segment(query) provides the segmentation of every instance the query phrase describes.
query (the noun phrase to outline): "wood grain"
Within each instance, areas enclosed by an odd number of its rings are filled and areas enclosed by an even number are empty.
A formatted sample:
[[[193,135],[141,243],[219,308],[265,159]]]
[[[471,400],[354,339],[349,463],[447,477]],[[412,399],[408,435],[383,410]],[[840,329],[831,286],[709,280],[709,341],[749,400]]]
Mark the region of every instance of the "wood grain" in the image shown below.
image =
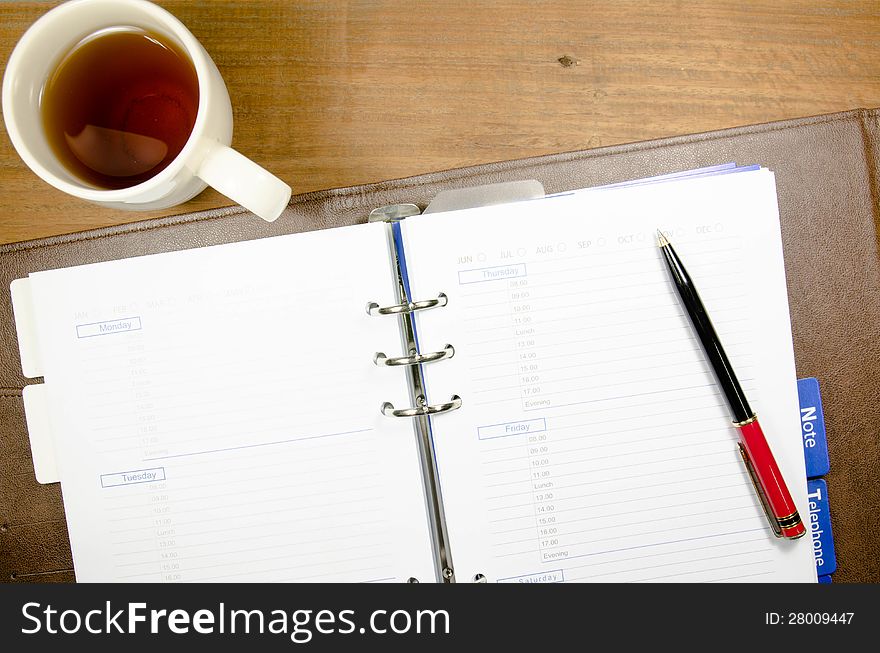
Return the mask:
[[[784,0],[724,3],[712,0],[560,2],[556,0],[310,1],[293,3],[282,0],[190,2],[172,0],[158,2],[180,18],[203,43],[226,79],[235,113],[235,147],[288,182],[298,192],[370,182],[479,163],[628,142],[880,104],[880,5],[874,0],[821,2]],[[21,162],[3,131],[0,141],[0,242],[10,242],[231,204],[211,189],[184,205],[162,212],[131,213],[97,207],[64,195],[38,179]],[[26,27],[56,2],[9,2],[0,4],[0,59],[4,63]]]

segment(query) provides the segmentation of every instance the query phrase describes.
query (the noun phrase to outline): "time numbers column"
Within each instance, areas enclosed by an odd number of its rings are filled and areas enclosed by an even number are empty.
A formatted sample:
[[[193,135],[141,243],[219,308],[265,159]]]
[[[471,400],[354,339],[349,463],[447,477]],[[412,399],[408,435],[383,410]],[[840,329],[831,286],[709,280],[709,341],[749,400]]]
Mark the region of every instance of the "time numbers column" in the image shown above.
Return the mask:
[[[527,439],[527,447],[535,523],[538,537],[538,552],[543,561],[546,557],[546,551],[559,546],[559,530],[556,513],[557,509],[555,488],[556,484],[554,477],[551,447],[551,436],[549,432],[528,434]]]
[[[525,277],[508,280],[510,317],[514,331],[519,398],[522,410],[542,415],[541,410],[553,406],[547,389],[552,385],[552,371],[547,367],[553,363],[545,358],[547,337],[542,333],[549,327],[541,318],[546,300],[541,300],[542,292],[534,280]],[[533,507],[539,557],[541,562],[548,562],[566,557],[568,553],[560,548],[558,474],[559,456],[554,454],[553,434],[547,417],[524,421],[529,429],[526,440],[529,482]]]
[[[127,417],[123,422],[117,417],[99,426],[97,442],[105,455],[116,459],[115,464],[103,473],[100,480],[104,499],[109,514],[112,561],[119,579],[132,582],[160,580],[166,582],[183,581],[173,505],[170,499],[166,466],[159,458],[169,453],[163,435],[162,406],[168,399],[155,384],[165,370],[156,368],[140,332],[125,334],[126,343],[120,342],[121,365],[117,368],[124,376],[111,405],[104,407],[107,413],[118,416],[121,408],[126,407]]]
[[[521,407],[526,410],[542,407],[543,403],[540,399],[542,388],[541,362],[538,350],[540,327],[532,313],[532,291],[528,277],[508,280],[508,294],[510,317],[514,338],[514,350],[516,355],[517,375]]]

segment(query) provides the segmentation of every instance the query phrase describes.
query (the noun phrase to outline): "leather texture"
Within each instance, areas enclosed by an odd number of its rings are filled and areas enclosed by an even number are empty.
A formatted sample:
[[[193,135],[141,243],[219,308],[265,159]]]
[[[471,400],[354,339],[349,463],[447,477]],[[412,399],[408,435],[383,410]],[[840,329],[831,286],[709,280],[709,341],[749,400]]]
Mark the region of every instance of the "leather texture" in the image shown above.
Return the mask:
[[[799,376],[819,378],[828,433],[831,467],[827,480],[838,565],[834,582],[880,582],[880,402],[880,252],[878,248],[880,164],[880,109],[865,109],[632,144],[471,167],[363,186],[296,195],[279,220],[269,225],[237,207],[197,213],[34,241],[0,246],[0,554],[0,581],[74,581],[74,576],[59,485],[41,486],[34,480],[20,391],[27,382],[22,376],[9,293],[9,282],[39,270],[365,222],[373,207],[398,203],[415,203],[423,208],[442,189],[526,179],[539,179],[549,193],[729,162],[762,164],[776,174],[797,370]]]

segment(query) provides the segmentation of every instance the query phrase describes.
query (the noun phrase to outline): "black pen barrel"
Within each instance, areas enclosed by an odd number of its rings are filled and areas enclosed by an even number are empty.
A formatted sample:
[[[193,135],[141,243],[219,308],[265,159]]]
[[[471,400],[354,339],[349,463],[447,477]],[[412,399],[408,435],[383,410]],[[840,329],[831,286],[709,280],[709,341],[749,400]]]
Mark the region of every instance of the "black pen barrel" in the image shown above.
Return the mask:
[[[730,408],[734,422],[743,422],[751,418],[753,414],[740,384],[696,289],[687,271],[671,245],[667,243],[660,248],[667,264],[675,287],[689,316],[695,332],[711,365]]]

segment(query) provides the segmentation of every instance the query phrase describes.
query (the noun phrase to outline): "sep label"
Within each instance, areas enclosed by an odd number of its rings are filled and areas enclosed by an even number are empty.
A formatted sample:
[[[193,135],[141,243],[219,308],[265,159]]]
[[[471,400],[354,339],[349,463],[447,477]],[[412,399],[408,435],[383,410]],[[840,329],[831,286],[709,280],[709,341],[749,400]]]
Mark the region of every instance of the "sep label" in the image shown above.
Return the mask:
[[[809,377],[797,381],[800,409],[800,421],[806,468],[807,477],[812,478],[822,476],[828,473],[830,466],[824,418],[818,382],[816,378]]]
[[[809,516],[807,526],[818,575],[831,575],[836,569],[836,558],[832,533],[826,482],[821,479],[809,479],[808,484],[808,502]]]

